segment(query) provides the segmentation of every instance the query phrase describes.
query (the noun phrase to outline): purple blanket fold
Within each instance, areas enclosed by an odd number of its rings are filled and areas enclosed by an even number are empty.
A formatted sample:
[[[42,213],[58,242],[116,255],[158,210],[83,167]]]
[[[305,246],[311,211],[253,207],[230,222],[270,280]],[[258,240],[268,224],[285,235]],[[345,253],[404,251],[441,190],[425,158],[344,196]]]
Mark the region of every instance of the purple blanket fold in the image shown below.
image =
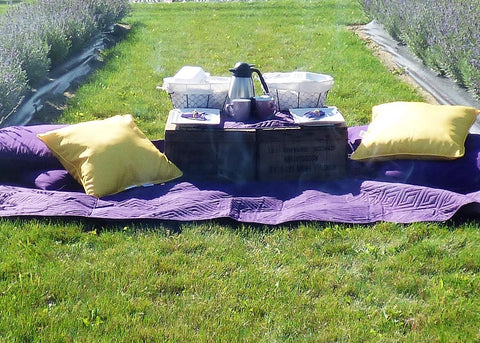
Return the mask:
[[[208,183],[196,184],[188,182],[175,182],[143,188],[132,189],[115,195],[100,199],[77,192],[48,191],[10,186],[0,186],[0,216],[68,216],[111,219],[150,219],[184,221],[194,221],[218,218],[230,218],[239,222],[275,225],[295,221],[322,221],[348,223],[371,223],[379,221],[402,223],[425,221],[444,221],[449,219],[463,206],[480,201],[480,192],[467,195],[439,189],[405,184],[363,180],[347,179],[323,183],[312,183],[300,185],[294,183],[270,184],[249,183],[240,185]]]

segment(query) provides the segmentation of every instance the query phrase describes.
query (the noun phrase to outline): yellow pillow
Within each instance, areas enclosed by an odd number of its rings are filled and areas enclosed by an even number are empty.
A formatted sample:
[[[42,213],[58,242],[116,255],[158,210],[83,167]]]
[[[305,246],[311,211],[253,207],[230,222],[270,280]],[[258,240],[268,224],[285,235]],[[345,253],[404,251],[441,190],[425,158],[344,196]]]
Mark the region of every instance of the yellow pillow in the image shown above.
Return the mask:
[[[350,157],[354,160],[361,160],[395,158],[440,159],[453,159],[463,156],[465,151],[464,145],[466,137],[477,116],[479,111],[473,107],[444,105],[435,105],[418,102],[393,102],[372,107],[372,120],[358,148]]]
[[[87,194],[100,197],[116,193],[135,186],[165,182],[181,176],[182,172],[162,154],[135,124],[131,115],[118,115],[107,119],[91,121],[72,125],[45,133],[37,135],[50,149],[72,176],[82,184]]]

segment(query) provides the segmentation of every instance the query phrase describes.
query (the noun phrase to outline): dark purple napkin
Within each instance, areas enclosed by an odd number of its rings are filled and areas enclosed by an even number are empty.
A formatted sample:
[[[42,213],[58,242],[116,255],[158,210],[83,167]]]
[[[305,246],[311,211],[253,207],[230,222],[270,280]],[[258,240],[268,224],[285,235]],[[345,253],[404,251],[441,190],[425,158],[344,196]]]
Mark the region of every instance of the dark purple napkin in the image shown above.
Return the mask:
[[[294,120],[291,114],[286,112],[276,112],[273,117],[267,120],[260,120],[253,116],[252,116],[247,120],[243,122],[239,122],[235,121],[231,118],[226,115],[222,114],[220,126],[226,129],[233,128],[258,129],[256,128],[277,128],[284,127],[295,126]]]
[[[190,113],[183,113],[182,112],[181,117],[184,118],[197,121],[204,121],[208,119],[205,116],[205,112],[199,112],[195,110],[196,111],[194,111]]]

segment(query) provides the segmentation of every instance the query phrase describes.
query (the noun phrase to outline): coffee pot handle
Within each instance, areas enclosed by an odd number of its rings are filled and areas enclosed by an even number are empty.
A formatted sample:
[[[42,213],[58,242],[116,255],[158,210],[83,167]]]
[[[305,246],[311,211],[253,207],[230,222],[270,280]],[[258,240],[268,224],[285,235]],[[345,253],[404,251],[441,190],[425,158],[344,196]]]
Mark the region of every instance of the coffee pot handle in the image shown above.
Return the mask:
[[[268,86],[267,85],[261,73],[258,69],[254,68],[251,68],[252,72],[256,72],[258,74],[264,94],[268,94],[269,92]]]

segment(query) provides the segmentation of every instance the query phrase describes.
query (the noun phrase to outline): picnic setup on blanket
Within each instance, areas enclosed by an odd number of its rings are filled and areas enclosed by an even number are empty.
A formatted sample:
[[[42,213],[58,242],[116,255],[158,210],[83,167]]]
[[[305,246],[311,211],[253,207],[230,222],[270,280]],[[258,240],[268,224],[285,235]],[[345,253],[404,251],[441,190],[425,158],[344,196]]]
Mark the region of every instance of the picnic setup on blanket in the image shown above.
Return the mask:
[[[184,66],[173,77],[165,78],[161,89],[169,94],[173,105],[166,122],[164,140],[150,140],[139,128],[129,114],[70,125],[56,124],[13,126],[0,128],[0,217],[75,217],[114,220],[131,220],[196,221],[227,218],[240,222],[272,225],[301,221],[316,221],[365,224],[383,221],[399,223],[426,221],[445,221],[459,215],[475,218],[480,217],[480,136],[469,132],[479,113],[477,108],[458,105],[436,105],[420,102],[390,102],[373,106],[371,121],[368,125],[348,127],[340,108],[326,105],[326,97],[335,82],[330,75],[298,71],[283,73],[262,73],[252,65],[240,62],[230,69],[232,77],[213,77],[198,66]],[[254,83],[260,83],[263,94],[256,95]]]

